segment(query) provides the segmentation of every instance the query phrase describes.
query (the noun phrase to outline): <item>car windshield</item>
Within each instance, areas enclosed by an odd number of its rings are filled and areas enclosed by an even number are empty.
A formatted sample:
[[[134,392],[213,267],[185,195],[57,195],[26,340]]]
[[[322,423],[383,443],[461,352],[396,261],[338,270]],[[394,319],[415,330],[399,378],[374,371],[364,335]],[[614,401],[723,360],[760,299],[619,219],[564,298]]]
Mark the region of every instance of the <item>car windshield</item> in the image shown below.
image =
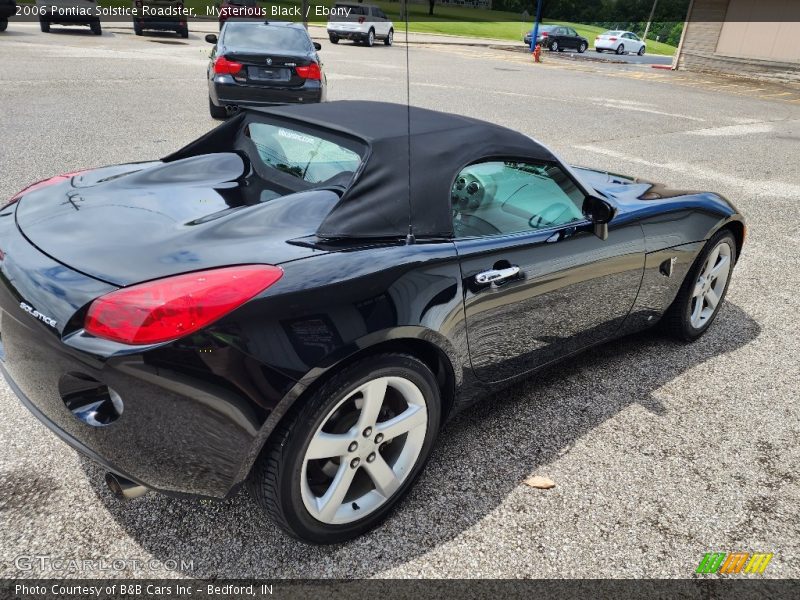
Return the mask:
[[[349,183],[362,161],[361,156],[355,151],[341,145],[337,142],[283,126],[263,123],[250,123],[245,133],[255,145],[259,158],[264,165],[285,173],[312,184],[333,180],[344,185]]]
[[[223,41],[226,46],[238,49],[251,49],[266,52],[307,52],[311,48],[308,36],[304,31],[294,28],[281,26],[277,27],[259,23],[231,22],[226,24]]]

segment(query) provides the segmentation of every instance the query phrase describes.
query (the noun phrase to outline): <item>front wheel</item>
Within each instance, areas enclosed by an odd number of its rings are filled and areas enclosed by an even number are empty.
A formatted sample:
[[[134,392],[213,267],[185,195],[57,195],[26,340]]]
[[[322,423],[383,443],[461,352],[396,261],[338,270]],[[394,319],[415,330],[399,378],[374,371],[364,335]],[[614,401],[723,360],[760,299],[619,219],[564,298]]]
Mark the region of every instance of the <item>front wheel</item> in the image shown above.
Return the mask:
[[[726,295],[732,271],[736,263],[737,245],[733,234],[727,230],[722,230],[710,239],[688,273],[675,300],[664,316],[662,323],[666,331],[675,337],[685,341],[693,341],[703,335],[709,327],[718,313]]]
[[[625,45],[621,44],[617,47],[616,52],[617,53],[615,54],[620,55],[624,54],[625,51],[624,46]]]
[[[388,34],[384,40],[384,44],[387,46],[392,46],[393,44],[393,30],[390,29],[390,30]]]
[[[0,32],[2,32],[6,30],[8,25],[8,19],[4,18],[0,19]]]
[[[330,42],[334,44],[338,44],[340,38],[336,35],[334,34],[330,34],[329,37]]]
[[[178,29],[177,32],[180,37],[184,39],[188,39],[189,35],[188,27],[189,26]]]
[[[45,33],[49,33],[50,31],[50,23],[46,21],[40,21],[40,27],[41,31]]]
[[[101,25],[99,22],[95,22],[90,24],[90,28],[91,32],[95,35],[102,35],[102,30]]]
[[[645,53],[645,46],[643,46],[639,49],[638,54],[639,56],[643,56]]]
[[[257,461],[250,479],[251,492],[260,506],[288,533],[303,540],[315,543],[339,543],[362,534],[379,524],[408,490],[424,468],[438,433],[441,407],[438,385],[430,369],[415,357],[403,354],[384,354],[365,359],[343,370],[305,400],[294,418],[276,431],[274,440]]]

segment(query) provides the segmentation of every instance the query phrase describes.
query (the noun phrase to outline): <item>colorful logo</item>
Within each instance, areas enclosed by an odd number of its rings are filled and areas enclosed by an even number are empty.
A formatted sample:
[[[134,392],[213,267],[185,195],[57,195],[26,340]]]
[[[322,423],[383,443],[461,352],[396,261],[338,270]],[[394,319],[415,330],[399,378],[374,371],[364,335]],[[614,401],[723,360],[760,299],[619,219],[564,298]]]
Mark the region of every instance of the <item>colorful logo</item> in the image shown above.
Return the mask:
[[[723,552],[717,552],[715,553],[706,553],[697,568],[695,573],[704,574],[712,574],[716,573],[725,574],[737,574],[741,573],[754,574],[763,574],[769,563],[773,557],[773,553],[755,553],[751,554],[746,552],[731,553],[727,554]]]

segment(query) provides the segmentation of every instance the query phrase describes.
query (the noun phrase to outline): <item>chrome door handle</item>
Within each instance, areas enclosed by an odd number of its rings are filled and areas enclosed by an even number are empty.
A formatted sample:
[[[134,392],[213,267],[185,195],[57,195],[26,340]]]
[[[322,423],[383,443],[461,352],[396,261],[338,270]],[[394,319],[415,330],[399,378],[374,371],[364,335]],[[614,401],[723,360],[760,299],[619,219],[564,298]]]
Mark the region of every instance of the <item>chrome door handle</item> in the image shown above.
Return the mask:
[[[495,283],[518,276],[520,272],[520,268],[517,265],[502,269],[493,269],[482,272],[476,275],[475,278],[476,282],[480,284],[486,284]]]

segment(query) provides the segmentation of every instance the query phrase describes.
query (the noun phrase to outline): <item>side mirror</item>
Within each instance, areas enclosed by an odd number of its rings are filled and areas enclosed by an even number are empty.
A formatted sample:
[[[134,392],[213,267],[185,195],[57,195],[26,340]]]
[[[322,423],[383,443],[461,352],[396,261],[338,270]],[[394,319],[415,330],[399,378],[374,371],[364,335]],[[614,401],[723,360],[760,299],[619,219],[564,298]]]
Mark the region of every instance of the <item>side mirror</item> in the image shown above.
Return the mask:
[[[318,51],[322,49],[322,45],[318,42],[313,42],[314,49]]]
[[[208,43],[212,44],[216,44],[218,42],[218,38],[216,34],[207,34],[205,37],[205,41]]]
[[[606,200],[595,196],[587,196],[583,204],[583,211],[587,218],[592,222],[594,227],[593,231],[596,236],[602,240],[608,239],[608,223],[612,220],[616,213],[616,208]]]

